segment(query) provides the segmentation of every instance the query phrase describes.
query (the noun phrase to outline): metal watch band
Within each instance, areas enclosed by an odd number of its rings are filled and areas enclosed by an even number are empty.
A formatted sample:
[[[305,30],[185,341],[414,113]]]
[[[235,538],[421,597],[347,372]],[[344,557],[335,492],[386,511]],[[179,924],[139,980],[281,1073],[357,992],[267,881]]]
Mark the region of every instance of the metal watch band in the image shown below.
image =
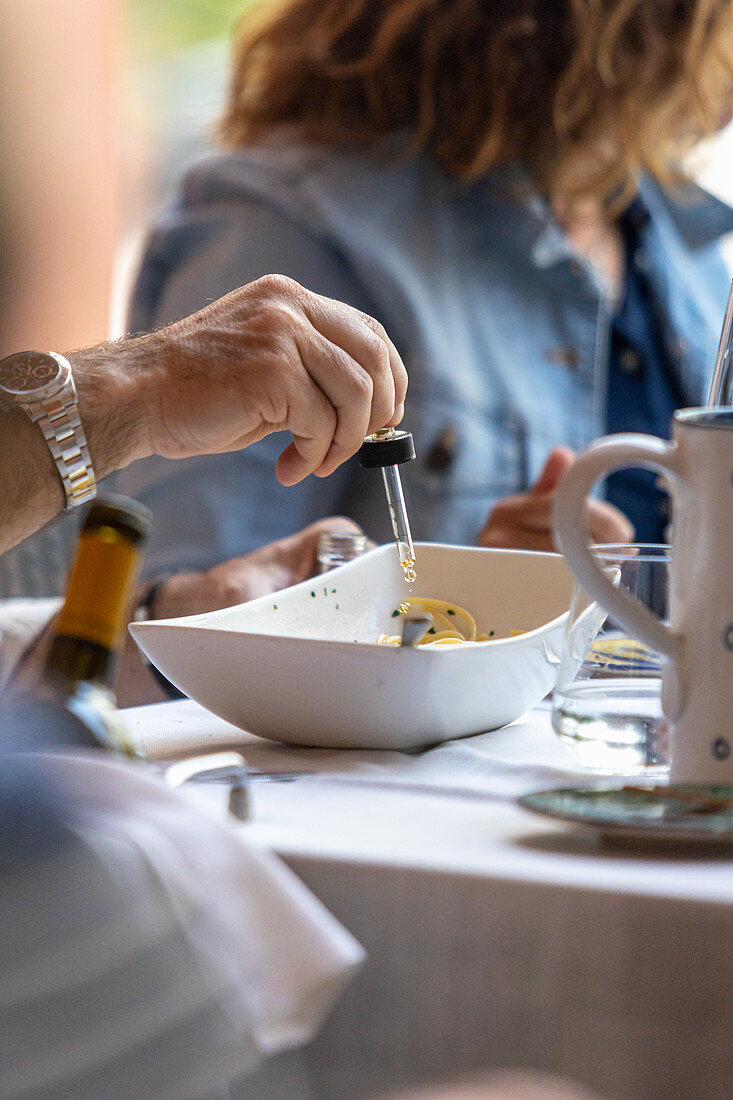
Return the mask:
[[[49,353],[68,367],[68,379],[59,395],[42,402],[42,408],[29,409],[32,418],[41,429],[60,474],[66,498],[65,510],[69,512],[95,498],[97,489],[95,477],[85,435],[78,412],[76,389],[68,361],[55,353]]]

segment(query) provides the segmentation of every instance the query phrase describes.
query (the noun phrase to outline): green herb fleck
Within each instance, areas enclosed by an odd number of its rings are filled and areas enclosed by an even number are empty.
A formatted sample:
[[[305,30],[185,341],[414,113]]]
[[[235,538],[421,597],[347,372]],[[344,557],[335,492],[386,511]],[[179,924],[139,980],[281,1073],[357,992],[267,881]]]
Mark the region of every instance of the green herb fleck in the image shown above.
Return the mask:
[[[489,637],[493,637],[495,633],[494,630],[490,630],[488,635]]]
[[[339,609],[339,604],[337,604],[335,605],[337,610]]]
[[[336,593],[336,589],[334,587],[331,591],[333,595],[334,594]]]
[[[324,590],[324,595],[326,596],[328,595],[328,591],[326,587],[324,587],[323,592]]]
[[[436,632],[434,628],[432,627],[426,632],[429,634],[435,635]]]
[[[311,591],[310,595],[311,595],[312,598],[315,598],[316,594],[315,591]]]
[[[278,608],[276,604],[273,604],[273,609],[275,610],[279,609]]]
[[[392,612],[391,617],[398,617],[400,613],[399,610],[400,609],[396,609]]]
[[[453,609],[448,608],[446,613],[449,615],[454,616],[456,613],[457,612]]]

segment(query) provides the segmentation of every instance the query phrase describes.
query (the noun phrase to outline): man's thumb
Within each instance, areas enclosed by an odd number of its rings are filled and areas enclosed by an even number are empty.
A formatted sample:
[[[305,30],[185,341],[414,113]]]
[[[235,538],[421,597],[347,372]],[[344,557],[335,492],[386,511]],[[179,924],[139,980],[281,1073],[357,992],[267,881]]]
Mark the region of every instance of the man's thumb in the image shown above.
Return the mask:
[[[537,481],[531,488],[530,493],[537,494],[551,492],[555,490],[565,472],[571,467],[575,459],[575,452],[567,446],[559,446],[552,449]]]

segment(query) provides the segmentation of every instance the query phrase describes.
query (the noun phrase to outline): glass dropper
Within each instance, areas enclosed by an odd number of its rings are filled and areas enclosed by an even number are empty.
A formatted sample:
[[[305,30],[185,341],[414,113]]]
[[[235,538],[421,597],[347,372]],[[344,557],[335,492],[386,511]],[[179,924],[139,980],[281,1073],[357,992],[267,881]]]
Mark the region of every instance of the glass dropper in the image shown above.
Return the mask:
[[[415,566],[415,556],[399,471],[397,466],[384,466],[382,470],[391,521],[399,558],[408,584],[412,584],[416,581]]]
[[[399,558],[406,579],[410,585],[416,580],[414,550],[398,466],[415,458],[414,442],[411,433],[388,428],[367,437],[358,454],[360,465],[369,468],[381,468],[385,487],[390,517]]]

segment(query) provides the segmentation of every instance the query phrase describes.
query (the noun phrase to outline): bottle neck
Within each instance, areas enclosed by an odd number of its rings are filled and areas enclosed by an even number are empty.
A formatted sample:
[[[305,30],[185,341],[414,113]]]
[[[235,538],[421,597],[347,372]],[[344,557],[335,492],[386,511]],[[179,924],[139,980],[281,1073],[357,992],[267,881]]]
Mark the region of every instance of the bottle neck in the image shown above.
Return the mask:
[[[116,666],[116,658],[124,640],[131,594],[137,570],[139,550],[126,534],[112,526],[101,525],[81,533],[77,552],[69,577],[64,605],[60,611],[55,633],[45,662],[44,679],[58,690],[68,693],[80,682],[88,682],[111,690]]]
[[[115,675],[117,652],[96,642],[56,632],[45,661],[44,680],[57,689],[67,693],[79,682],[89,682],[111,691]]]

